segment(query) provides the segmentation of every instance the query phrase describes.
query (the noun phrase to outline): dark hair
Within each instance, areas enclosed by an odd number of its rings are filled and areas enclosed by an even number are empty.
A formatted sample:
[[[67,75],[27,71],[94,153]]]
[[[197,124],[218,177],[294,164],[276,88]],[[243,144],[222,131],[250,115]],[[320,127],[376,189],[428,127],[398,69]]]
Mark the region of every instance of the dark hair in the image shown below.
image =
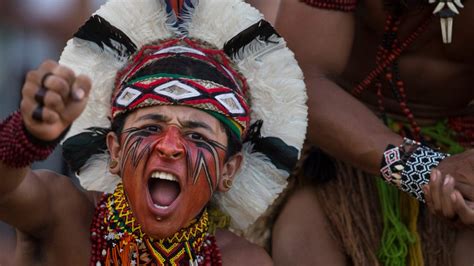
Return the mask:
[[[241,151],[242,147],[242,142],[230,128],[220,121],[219,122],[224,129],[228,140],[228,142],[225,159],[224,161],[227,162],[227,160],[237,153]],[[120,114],[116,117],[114,119],[111,126],[111,131],[113,131],[119,138],[122,133],[126,118],[128,114],[129,113],[122,113],[124,114]]]

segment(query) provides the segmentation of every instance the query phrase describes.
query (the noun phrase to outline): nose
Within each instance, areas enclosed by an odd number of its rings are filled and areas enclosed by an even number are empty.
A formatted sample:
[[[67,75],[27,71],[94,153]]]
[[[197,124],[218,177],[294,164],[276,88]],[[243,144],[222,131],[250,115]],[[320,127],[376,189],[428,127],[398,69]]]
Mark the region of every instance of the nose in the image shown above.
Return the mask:
[[[174,160],[182,158],[184,155],[184,147],[179,133],[177,129],[173,127],[169,127],[164,133],[164,137],[157,143],[155,147],[157,152],[159,156],[165,159],[172,159]]]

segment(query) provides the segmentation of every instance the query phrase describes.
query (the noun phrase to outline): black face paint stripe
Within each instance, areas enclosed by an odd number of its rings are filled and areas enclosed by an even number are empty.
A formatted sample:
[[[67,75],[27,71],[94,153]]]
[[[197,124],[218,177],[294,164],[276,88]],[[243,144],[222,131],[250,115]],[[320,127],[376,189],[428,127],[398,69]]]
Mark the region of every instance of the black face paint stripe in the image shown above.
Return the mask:
[[[139,162],[147,155],[149,156],[152,150],[150,144],[146,144],[142,151],[138,153],[138,150],[142,142],[144,137],[151,135],[151,133],[141,129],[137,128],[131,128],[122,132],[124,133],[128,133],[124,142],[124,147],[130,147],[125,155],[124,162],[131,158],[132,166],[137,167]]]
[[[203,170],[204,170],[206,179],[208,183],[211,195],[213,194],[214,188],[213,190],[214,185],[212,181],[212,177],[211,176],[206,162],[203,154],[199,151],[197,156],[195,172],[193,176],[193,186],[197,182],[199,177],[199,173]]]
[[[201,140],[197,140],[196,143],[198,147],[204,148],[208,150],[211,154],[213,158],[216,170],[216,178],[218,182],[220,175],[220,171],[218,153],[216,148],[212,143],[208,143],[205,141]]]

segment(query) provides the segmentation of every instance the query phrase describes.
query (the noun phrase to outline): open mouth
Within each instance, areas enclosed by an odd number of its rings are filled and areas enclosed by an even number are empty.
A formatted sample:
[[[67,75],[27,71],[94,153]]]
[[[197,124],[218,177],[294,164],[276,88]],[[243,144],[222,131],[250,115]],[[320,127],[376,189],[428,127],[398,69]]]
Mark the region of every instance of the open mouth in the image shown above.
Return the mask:
[[[162,172],[153,172],[151,176],[148,181],[148,186],[150,195],[154,205],[157,208],[163,209],[167,208],[176,200],[179,195],[181,191],[180,186],[177,179],[174,175],[168,173]]]

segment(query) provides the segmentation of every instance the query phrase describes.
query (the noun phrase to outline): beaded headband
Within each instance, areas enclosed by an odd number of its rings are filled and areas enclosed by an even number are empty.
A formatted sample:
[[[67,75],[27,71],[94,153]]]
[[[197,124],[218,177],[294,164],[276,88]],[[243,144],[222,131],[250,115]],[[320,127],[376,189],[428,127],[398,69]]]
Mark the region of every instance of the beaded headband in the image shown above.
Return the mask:
[[[190,39],[172,39],[158,44],[145,46],[129,60],[130,64],[117,74],[116,87],[112,97],[112,109],[111,113],[112,119],[118,115],[142,107],[156,105],[181,105],[193,107],[206,111],[225,124],[239,139],[249,124],[250,119],[247,101],[244,96],[248,89],[244,78],[232,68],[230,60],[222,50],[207,48],[197,42]]]
[[[109,155],[102,140],[111,124],[111,120],[121,112],[144,106],[147,99],[160,99],[152,104],[188,104],[208,111],[217,116],[243,134],[243,162],[230,190],[224,193],[214,192],[213,202],[231,218],[231,229],[238,232],[248,232],[258,218],[262,216],[287,185],[287,178],[298,158],[305,138],[307,123],[306,92],[302,73],[291,51],[286,47],[286,43],[256,9],[240,0],[185,0],[182,9],[176,14],[166,0],[111,0],[101,7],[69,41],[60,58],[60,63],[71,68],[77,74],[86,74],[92,79],[92,87],[88,103],[84,111],[71,127],[63,147],[66,153],[82,156],[70,160],[83,187],[90,190],[112,192],[121,177],[110,174],[108,167]],[[189,76],[177,69],[163,68],[164,62],[178,65],[190,63],[199,64],[210,69],[213,75],[202,74]],[[139,65],[143,62],[153,62],[144,68]],[[140,97],[145,91],[150,94],[145,99]]]

